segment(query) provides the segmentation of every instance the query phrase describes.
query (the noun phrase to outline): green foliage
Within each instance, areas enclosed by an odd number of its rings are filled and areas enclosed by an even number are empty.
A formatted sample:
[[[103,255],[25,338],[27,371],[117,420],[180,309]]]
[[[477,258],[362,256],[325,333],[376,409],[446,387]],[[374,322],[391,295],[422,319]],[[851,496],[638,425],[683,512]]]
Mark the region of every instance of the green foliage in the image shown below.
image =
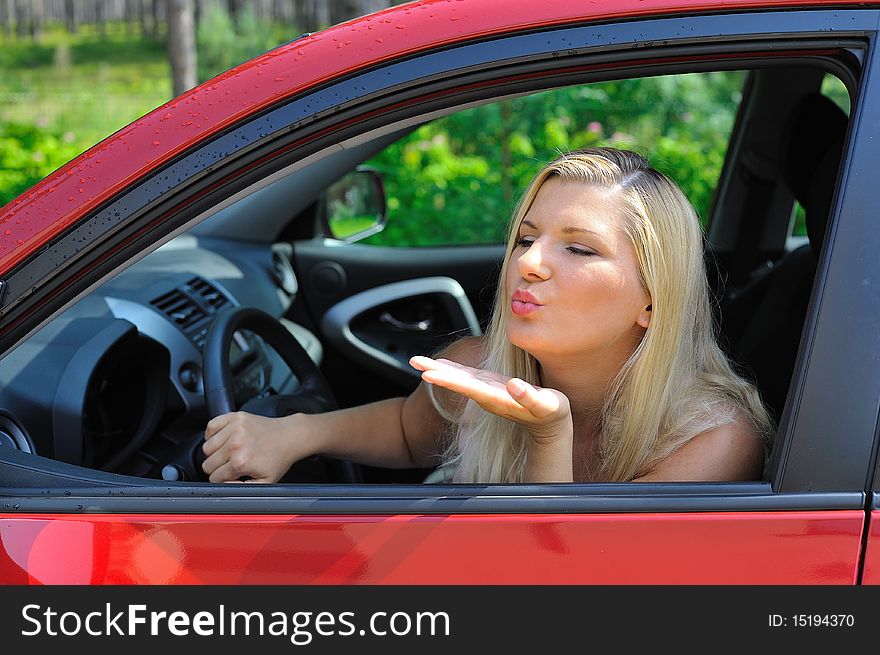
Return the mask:
[[[544,164],[563,151],[594,145],[611,145],[638,150],[680,185],[704,221],[708,217],[715,185],[719,177],[745,74],[728,72],[631,79],[564,88],[471,108],[424,125],[368,162],[384,175],[390,219],[385,230],[364,242],[385,245],[437,245],[471,243],[496,243],[503,240],[508,220],[520,194]]]
[[[199,24],[197,32],[197,54],[198,80],[203,82],[274,47],[284,41],[280,28],[269,21],[258,19],[250,7],[244,7],[239,13],[235,22],[222,5],[210,5]],[[284,34],[289,34],[290,28],[286,26]]]
[[[113,29],[104,37],[84,27],[78,35],[71,35],[60,29],[48,30],[39,44],[12,39],[0,41],[0,123],[7,133],[27,127],[33,135],[44,134],[38,149],[30,153],[38,159],[36,168],[28,157],[21,163],[24,169],[3,168],[0,197],[7,198],[20,184],[11,180],[32,180],[36,171],[50,172],[67,160],[58,161],[52,146],[53,140],[59,144],[57,152],[67,152],[71,158],[169,99],[171,91],[166,52],[163,44]],[[4,148],[9,166],[11,145]]]
[[[76,145],[65,141],[62,137],[49,133],[34,126],[9,123],[0,124],[0,206],[4,205],[32,186],[41,179],[77,155],[80,151]]]
[[[386,245],[426,245],[500,242],[519,195],[539,168],[561,151],[591,145],[614,145],[636,149],[680,184],[704,221],[708,220],[714,189],[719,175],[744,76],[734,71],[613,81],[559,89],[472,108],[422,126],[369,162],[385,179],[390,217],[387,229],[364,242]],[[77,154],[171,98],[171,89],[165,44],[117,27],[103,36],[84,25],[76,36],[59,29],[48,29],[41,42],[0,40],[0,205],[8,201]],[[199,79],[207,79],[290,38],[297,30],[258,20],[250,9],[243,9],[236,24],[218,2],[205,13],[197,36]],[[848,110],[848,94],[840,81],[828,75],[822,90]],[[348,228],[354,230],[365,221],[356,221]],[[802,218],[795,227],[803,232]]]
[[[559,89],[472,108],[422,126],[370,162],[385,178],[390,218],[386,229],[366,242],[390,245],[415,245],[498,242],[503,239],[506,225],[519,195],[539,168],[561,151],[590,145],[605,144],[636,148],[680,184],[703,218],[707,218],[744,76],[739,73],[708,73],[614,81]],[[169,72],[165,44],[128,33],[121,25],[103,37],[84,25],[77,36],[50,29],[39,44],[9,40],[0,47],[0,122],[4,126],[0,199],[8,200],[80,152],[171,98]],[[199,78],[205,80],[290,38],[291,28],[258,20],[250,9],[244,7],[235,23],[220,3],[212,3],[202,18],[197,37]]]
[[[131,33],[126,26],[110,24],[105,35],[99,34],[95,26],[81,25],[78,34],[70,34],[58,26],[47,29],[40,42],[0,38],[0,148],[0,206],[94,144],[171,99],[170,72],[166,47],[163,42]],[[289,38],[290,28],[259,22],[248,8],[241,12],[239,24],[234,26],[225,11],[210,12],[199,32],[199,73],[204,79],[220,72]]]

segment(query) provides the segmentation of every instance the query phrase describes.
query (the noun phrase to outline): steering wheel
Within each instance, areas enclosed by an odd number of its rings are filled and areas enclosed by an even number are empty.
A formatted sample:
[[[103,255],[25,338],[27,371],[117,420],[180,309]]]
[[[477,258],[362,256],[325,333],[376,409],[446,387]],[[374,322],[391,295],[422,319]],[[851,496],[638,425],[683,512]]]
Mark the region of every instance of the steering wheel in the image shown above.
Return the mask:
[[[288,395],[271,395],[254,399],[244,404],[241,409],[259,415],[273,417],[284,416],[296,413],[321,413],[339,408],[333,394],[318,367],[291,333],[275,318],[259,309],[246,307],[227,307],[218,313],[207,334],[203,353],[203,370],[204,390],[209,418],[237,410],[232,390],[233,382],[229,358],[234,333],[239,330],[248,330],[262,338],[265,343],[273,348],[301,384],[296,392]],[[326,457],[321,457],[336,477],[348,482],[360,482],[359,470],[352,462]],[[200,446],[196,450],[196,467],[200,475],[204,455]],[[296,463],[288,475],[295,477],[295,471],[300,468]]]

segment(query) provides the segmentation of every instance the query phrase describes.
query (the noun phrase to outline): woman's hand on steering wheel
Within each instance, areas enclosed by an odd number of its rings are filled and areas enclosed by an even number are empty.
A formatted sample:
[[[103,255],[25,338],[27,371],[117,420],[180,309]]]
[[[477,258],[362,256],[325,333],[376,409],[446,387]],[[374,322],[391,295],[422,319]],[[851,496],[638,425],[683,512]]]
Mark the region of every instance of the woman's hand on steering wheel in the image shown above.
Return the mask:
[[[282,478],[294,463],[315,454],[320,449],[316,445],[320,432],[316,426],[320,413],[335,410],[337,406],[331,390],[316,364],[289,330],[275,318],[258,309],[246,307],[227,307],[218,313],[206,337],[203,360],[205,397],[210,420],[204,434],[205,441],[199,445],[206,456],[201,468],[211,482],[240,481],[275,483]],[[237,330],[247,330],[257,335],[278,354],[299,383],[298,389],[290,394],[265,397],[265,413],[272,418],[237,410],[233,392],[234,381],[229,361],[230,346]],[[348,461],[325,457],[323,461],[332,479],[358,483],[361,477],[355,465]]]
[[[306,432],[302,425],[310,417],[302,414],[279,418],[268,418],[240,411],[219,415],[208,421],[203,448],[206,458],[201,467],[209,477],[210,482],[221,482],[240,481],[270,483],[277,482],[290,468],[293,463],[312,454]],[[293,433],[297,438],[290,438]]]

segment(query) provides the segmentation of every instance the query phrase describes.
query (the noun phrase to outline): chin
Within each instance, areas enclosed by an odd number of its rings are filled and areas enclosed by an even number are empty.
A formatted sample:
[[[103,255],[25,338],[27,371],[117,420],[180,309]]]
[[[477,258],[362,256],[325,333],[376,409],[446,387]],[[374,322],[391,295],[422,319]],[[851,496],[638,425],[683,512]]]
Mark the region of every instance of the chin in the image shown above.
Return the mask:
[[[511,344],[525,351],[534,357],[538,358],[538,353],[545,352],[549,345],[546,335],[537,336],[534,329],[522,329],[521,326],[512,326],[509,322],[506,330],[507,337]]]

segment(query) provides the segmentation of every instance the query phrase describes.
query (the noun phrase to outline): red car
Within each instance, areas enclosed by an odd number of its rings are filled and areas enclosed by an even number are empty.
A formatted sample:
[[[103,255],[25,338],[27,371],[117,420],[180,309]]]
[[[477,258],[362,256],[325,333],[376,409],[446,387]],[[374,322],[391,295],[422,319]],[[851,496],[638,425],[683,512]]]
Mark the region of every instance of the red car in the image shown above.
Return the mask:
[[[63,167],[0,211],[0,582],[19,584],[324,584],[575,583],[871,584],[880,581],[877,481],[880,372],[880,233],[876,224],[880,159],[880,2],[807,0],[615,0],[589,3],[552,0],[423,0],[303,36],[211,80],[130,125]],[[463,228],[425,242],[425,228],[406,231],[415,210],[384,192],[376,165],[403,152],[424,175],[427,204],[453,203],[426,157],[461,120],[484,116],[531,122],[520,130],[565,129],[568,138],[620,140],[645,117],[664,131],[638,146],[661,160],[668,133],[689,146],[698,173],[712,167],[704,135],[709,127],[726,135],[706,195],[707,253],[725,347],[756,382],[779,424],[764,479],[737,483],[453,485],[435,481],[428,470],[384,470],[317,458],[296,464],[280,485],[209,484],[200,473],[199,453],[208,417],[235,406],[268,414],[320,410],[407,394],[419,380],[407,357],[432,351],[453,334],[479,334],[486,324],[503,247]],[[473,170],[470,202],[480,206],[482,183],[504,185],[516,154],[529,158],[528,142],[501,134],[487,139],[499,166]],[[627,80],[655,80],[662,99],[647,117],[628,115]],[[703,85],[723,98],[724,111],[710,117],[680,103],[678,84]],[[384,227],[405,241],[394,247],[359,241]],[[620,117],[616,127],[591,121],[590,106]],[[583,112],[561,115],[562,96],[583,101]]]

